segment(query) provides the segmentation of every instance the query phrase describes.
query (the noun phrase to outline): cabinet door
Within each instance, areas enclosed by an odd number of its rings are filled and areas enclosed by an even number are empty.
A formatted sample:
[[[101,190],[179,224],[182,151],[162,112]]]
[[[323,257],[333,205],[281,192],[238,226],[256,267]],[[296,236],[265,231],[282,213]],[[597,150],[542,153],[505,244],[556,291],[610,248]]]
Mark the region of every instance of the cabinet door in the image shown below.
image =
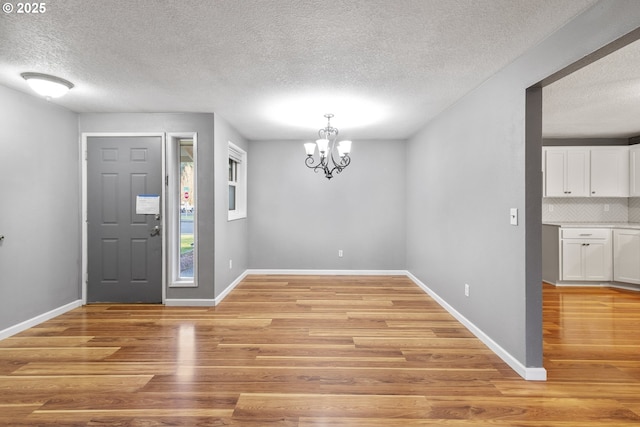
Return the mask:
[[[567,192],[566,197],[589,197],[589,180],[590,170],[589,165],[590,151],[587,149],[567,149],[566,166],[566,183],[565,188]]]
[[[630,157],[630,197],[640,197],[640,144],[630,147],[629,153]]]
[[[564,182],[565,170],[565,163],[566,151],[562,150],[546,149],[544,150],[545,168],[544,174],[545,180],[545,191],[546,197],[566,197],[567,195]]]
[[[613,232],[614,258],[614,280],[616,281],[640,284],[640,230],[616,229]]]
[[[584,280],[603,281],[612,281],[612,255],[610,243],[610,240],[600,242],[593,242],[585,243],[583,247],[584,265],[585,266],[584,275]]]
[[[590,172],[591,180],[590,184],[591,196],[598,197],[629,197],[629,151],[628,147],[609,147],[605,148],[597,147],[591,148],[590,163]]]
[[[583,243],[579,240],[574,241],[570,240],[563,240],[562,247],[561,280],[569,281],[574,280],[584,280],[584,258],[582,253]]]

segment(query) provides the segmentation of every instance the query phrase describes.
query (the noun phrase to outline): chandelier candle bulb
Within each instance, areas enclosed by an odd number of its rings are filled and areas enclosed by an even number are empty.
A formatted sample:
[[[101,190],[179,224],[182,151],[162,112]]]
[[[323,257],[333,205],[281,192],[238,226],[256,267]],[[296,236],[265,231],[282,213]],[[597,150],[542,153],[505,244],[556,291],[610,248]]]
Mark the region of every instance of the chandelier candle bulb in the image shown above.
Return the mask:
[[[344,140],[339,143],[338,150],[340,157],[344,157],[344,156],[349,154],[351,150],[351,145],[352,141],[348,140]]]
[[[318,139],[316,142],[317,145],[320,153],[322,154],[327,153],[329,144],[329,140],[325,139]]]
[[[315,152],[316,144],[312,142],[309,142],[304,144],[307,156],[313,156]]]

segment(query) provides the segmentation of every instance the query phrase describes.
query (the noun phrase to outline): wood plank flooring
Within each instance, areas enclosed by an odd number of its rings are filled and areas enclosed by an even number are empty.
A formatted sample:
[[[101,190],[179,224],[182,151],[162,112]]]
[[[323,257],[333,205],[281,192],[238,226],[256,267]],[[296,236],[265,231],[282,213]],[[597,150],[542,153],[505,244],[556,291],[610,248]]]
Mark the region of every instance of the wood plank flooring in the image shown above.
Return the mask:
[[[544,351],[548,382],[525,382],[405,276],[249,276],[216,308],[186,308],[145,305],[95,305],[79,308],[0,342],[0,426],[109,426],[128,427],[181,426],[391,427],[398,426],[636,426],[640,424],[640,294],[606,289],[544,287]]]

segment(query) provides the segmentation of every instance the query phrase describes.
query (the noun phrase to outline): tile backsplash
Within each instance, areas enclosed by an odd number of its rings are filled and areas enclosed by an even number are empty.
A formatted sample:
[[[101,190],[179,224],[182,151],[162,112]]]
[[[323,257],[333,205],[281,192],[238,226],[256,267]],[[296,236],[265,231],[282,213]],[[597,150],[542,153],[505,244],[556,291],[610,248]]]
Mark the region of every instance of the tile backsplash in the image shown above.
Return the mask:
[[[631,222],[636,222],[640,223],[640,198],[636,197],[634,198],[629,198],[628,209],[629,212],[628,217],[628,221]]]
[[[640,198],[543,198],[542,203],[542,216],[543,222],[595,222],[612,223],[619,222],[640,222]]]

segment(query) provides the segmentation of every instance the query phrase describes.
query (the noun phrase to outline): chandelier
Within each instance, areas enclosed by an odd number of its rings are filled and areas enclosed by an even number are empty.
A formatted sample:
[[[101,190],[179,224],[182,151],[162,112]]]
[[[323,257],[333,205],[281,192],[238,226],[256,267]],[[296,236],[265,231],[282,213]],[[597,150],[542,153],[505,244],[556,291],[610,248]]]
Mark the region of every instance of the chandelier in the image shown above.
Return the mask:
[[[349,165],[351,160],[349,156],[352,141],[344,140],[336,144],[336,140],[339,132],[337,128],[332,127],[329,123],[334,114],[325,114],[324,117],[327,118],[327,126],[318,131],[319,138],[315,143],[309,142],[304,144],[307,156],[305,163],[308,168],[312,169],[316,172],[323,171],[327,179],[331,179],[334,173],[339,173]],[[314,157],[316,147],[318,148],[319,158]],[[335,156],[336,150],[338,154],[338,160]]]

